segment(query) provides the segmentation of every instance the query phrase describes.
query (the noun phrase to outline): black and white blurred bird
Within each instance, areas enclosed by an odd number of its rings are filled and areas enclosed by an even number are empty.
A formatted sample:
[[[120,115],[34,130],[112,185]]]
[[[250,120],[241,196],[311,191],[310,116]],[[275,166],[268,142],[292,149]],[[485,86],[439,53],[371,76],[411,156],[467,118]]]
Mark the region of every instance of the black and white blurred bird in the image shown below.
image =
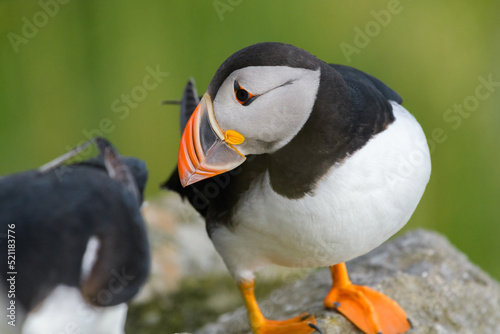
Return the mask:
[[[233,54],[219,67],[200,101],[191,81],[186,88],[181,106],[181,128],[183,132],[179,150],[178,167],[163,186],[179,193],[191,203],[205,219],[208,234],[240,288],[254,333],[311,333],[318,329],[313,315],[304,314],[285,321],[268,320],[264,317],[254,297],[254,272],[265,265],[274,264],[290,267],[330,267],[334,284],[324,299],[325,307],[338,310],[366,333],[399,333],[407,331],[411,326],[406,314],[395,301],[367,287],[354,285],[349,280],[344,262],[369,252],[392,236],[408,222],[424,192],[431,173],[430,155],[425,136],[419,123],[402,105],[402,98],[384,83],[370,75],[351,67],[325,63],[304,50],[287,44],[269,42],[252,45]]]
[[[26,334],[67,333],[112,334],[124,333],[128,301],[135,295],[148,277],[150,264],[149,248],[146,229],[140,210],[148,173],[144,162],[135,158],[122,158],[109,142],[97,137],[96,142],[101,153],[99,157],[71,165],[58,166],[66,159],[57,159],[52,163],[39,169],[6,176],[0,179],[0,226],[3,236],[0,243],[1,253],[7,255],[9,244],[15,244],[13,256],[0,262],[1,296],[2,306],[10,307],[14,301],[14,322],[8,325],[12,318],[3,319],[0,327],[2,333],[19,332]],[[8,233],[15,237],[14,242],[9,241]],[[13,290],[13,296],[7,293]]]

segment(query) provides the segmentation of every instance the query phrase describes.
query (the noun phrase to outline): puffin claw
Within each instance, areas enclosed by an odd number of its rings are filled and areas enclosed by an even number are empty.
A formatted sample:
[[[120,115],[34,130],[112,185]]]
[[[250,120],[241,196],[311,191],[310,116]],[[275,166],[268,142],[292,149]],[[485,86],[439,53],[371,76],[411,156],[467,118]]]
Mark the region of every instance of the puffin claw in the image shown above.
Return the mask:
[[[315,325],[311,323],[308,323],[308,326],[314,329],[320,334],[322,334],[322,331]]]
[[[341,304],[338,302],[334,302],[333,305],[334,308],[339,308]]]
[[[412,322],[408,317],[407,320],[410,326],[410,329],[414,329],[412,328],[414,327]]]
[[[308,314],[310,313],[303,315],[300,320],[302,321],[306,319],[311,317],[312,315],[313,314]]]

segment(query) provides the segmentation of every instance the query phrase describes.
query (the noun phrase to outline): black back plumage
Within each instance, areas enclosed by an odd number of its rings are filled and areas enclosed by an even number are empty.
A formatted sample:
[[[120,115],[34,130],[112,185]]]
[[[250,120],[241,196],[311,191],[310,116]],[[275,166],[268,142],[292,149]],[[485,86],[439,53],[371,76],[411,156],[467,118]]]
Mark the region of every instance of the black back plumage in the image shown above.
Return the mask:
[[[206,218],[208,232],[218,224],[234,224],[231,219],[233,210],[240,197],[249,187],[252,180],[268,170],[271,184],[276,193],[289,198],[300,198],[313,192],[320,179],[334,164],[338,163],[365,145],[372,137],[386,128],[395,120],[389,100],[402,103],[401,97],[381,81],[372,76],[348,66],[327,64],[303,50],[290,45],[279,43],[260,43],[236,52],[223,63],[210,83],[207,91],[214,100],[220,86],[227,76],[235,70],[248,66],[287,66],[321,70],[320,84],[315,103],[309,119],[296,136],[286,145],[274,153],[247,157],[247,160],[239,168],[183,188],[179,180],[177,168],[162,186],[178,193],[189,201],[200,214]],[[190,113],[194,110],[181,110],[181,114]]]
[[[45,298],[57,286],[61,284],[80,288],[83,295],[90,304],[101,306],[112,306],[126,301],[135,295],[149,273],[149,250],[145,225],[139,210],[147,177],[146,163],[134,158],[123,158],[124,162],[132,174],[141,195],[139,200],[120,182],[109,176],[102,157],[75,164],[59,167],[43,173],[33,170],[6,176],[0,179],[0,233],[5,235],[9,224],[15,224],[16,246],[16,300],[28,312]],[[97,260],[87,280],[81,281],[82,258],[90,236],[96,236],[100,242]],[[0,274],[3,283],[8,270],[6,260],[0,262]],[[7,243],[5,237],[0,243],[3,254],[7,254]]]
[[[353,123],[356,127],[356,140],[352,148],[360,148],[375,134],[384,130],[388,125],[394,121],[394,117],[392,111],[392,107],[389,102],[391,100],[402,105],[402,98],[394,91],[378,79],[368,74],[354,68],[347,66],[330,64],[329,66],[341,74],[342,78],[349,89],[351,96],[352,109],[356,119]]]

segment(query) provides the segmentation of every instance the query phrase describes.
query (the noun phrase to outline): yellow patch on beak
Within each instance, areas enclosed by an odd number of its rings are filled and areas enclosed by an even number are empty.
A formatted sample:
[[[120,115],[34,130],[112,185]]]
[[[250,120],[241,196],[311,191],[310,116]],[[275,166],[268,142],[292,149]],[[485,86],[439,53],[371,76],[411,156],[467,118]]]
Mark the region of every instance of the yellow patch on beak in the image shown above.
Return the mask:
[[[224,140],[227,144],[234,145],[238,145],[244,142],[245,139],[244,136],[236,131],[232,130],[226,130],[224,134]]]

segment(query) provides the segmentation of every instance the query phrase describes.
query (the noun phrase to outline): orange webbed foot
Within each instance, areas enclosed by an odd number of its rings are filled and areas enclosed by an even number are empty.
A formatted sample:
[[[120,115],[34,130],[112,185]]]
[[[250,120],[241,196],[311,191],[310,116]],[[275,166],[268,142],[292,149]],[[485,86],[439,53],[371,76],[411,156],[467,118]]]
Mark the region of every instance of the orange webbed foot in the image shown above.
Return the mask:
[[[326,308],[332,308],[337,310],[364,332],[368,334],[391,334],[404,333],[410,329],[411,325],[403,309],[393,300],[383,294],[365,286],[361,286],[353,285],[348,278],[344,262],[335,266],[331,267],[332,275],[334,283],[330,291],[324,300],[324,304]]]
[[[266,319],[260,310],[254,295],[254,281],[249,282],[241,282],[238,284],[246,305],[251,327],[254,334],[310,334],[316,332],[321,334],[320,330],[316,325],[316,320],[312,314],[305,313],[293,318],[285,320],[272,320]]]
[[[321,332],[316,325],[316,321],[313,315],[305,313],[297,317],[285,320],[272,320],[264,319],[264,322],[257,328],[253,329],[255,334],[288,334],[292,333],[303,334],[308,334],[316,332],[321,334]]]

